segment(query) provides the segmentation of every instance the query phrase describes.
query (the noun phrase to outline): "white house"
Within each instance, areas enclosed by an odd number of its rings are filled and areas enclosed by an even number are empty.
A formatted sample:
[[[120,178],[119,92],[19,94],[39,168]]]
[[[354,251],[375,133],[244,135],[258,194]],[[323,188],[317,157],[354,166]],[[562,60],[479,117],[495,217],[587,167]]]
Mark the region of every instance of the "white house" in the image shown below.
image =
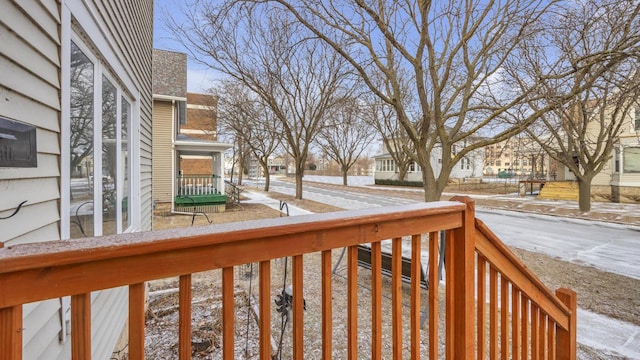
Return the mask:
[[[479,178],[483,176],[484,153],[484,147],[471,152],[455,165],[450,175],[450,179],[458,179]],[[374,156],[375,163],[374,180],[398,180],[398,168],[396,163],[387,149],[385,153]],[[435,175],[438,177],[442,169],[442,148],[436,145],[430,155],[431,162]],[[410,182],[422,182],[422,171],[420,166],[414,162],[412,162],[404,180]],[[456,148],[456,144],[452,149],[455,154]]]
[[[41,0],[37,1],[4,1],[0,3],[0,170],[0,248],[20,244],[131,232],[151,229],[151,179],[152,45],[153,1]],[[23,306],[23,359],[70,359],[69,298],[61,298]],[[92,354],[95,359],[110,359],[127,318],[127,287],[92,293],[92,317],[96,320],[92,329]]]

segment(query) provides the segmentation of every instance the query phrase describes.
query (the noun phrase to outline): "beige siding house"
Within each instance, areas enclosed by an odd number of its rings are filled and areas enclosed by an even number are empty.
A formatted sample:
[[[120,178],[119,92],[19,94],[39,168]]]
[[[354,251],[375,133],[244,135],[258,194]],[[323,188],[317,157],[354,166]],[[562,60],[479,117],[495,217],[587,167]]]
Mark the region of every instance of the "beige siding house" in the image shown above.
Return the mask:
[[[640,104],[632,108],[622,125],[622,129],[608,163],[604,167],[593,179],[591,189],[592,197],[619,202],[640,202]],[[565,165],[552,161],[551,166],[557,169],[557,176],[551,180],[564,181],[577,181],[575,176]],[[588,127],[588,133],[593,134],[591,138],[596,139],[600,129],[597,121]],[[577,183],[573,188],[574,196],[577,200]]]
[[[183,53],[154,49],[153,64],[153,155],[153,203],[157,212],[175,211],[184,208],[191,212],[196,206],[199,211],[215,212],[224,210],[226,201],[224,180],[224,152],[233,145],[217,141],[216,99],[212,95],[187,93],[187,56]]]
[[[610,172],[610,183],[612,190],[612,199],[619,201],[640,202],[640,104],[637,104],[630,113],[627,119],[623,125],[623,129],[616,147],[609,167],[602,172]]]
[[[116,2],[95,0],[41,0],[37,1],[0,1],[0,133],[0,248],[20,244],[147,230],[151,230],[151,122],[152,108],[151,85],[153,0]],[[70,359],[69,298],[61,298],[23,306],[23,359]],[[127,314],[127,288],[92,293],[92,352],[95,359],[109,359],[123,330]]]

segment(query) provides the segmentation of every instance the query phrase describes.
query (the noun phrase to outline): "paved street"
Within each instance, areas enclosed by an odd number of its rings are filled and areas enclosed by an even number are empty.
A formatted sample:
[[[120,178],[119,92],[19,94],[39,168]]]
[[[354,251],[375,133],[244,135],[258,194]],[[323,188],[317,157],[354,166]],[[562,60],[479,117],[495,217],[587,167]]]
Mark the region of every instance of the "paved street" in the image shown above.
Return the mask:
[[[589,264],[597,268],[635,278],[640,280],[640,227],[595,222],[511,211],[506,211],[477,208],[477,217],[486,223],[506,244],[528,250],[547,254],[564,260]],[[390,196],[383,196],[343,189],[327,188],[310,183],[305,183],[303,189],[304,198],[329,204],[346,209],[358,209],[374,207],[407,204],[413,202],[412,200]],[[271,191],[291,195],[295,195],[295,185],[289,182],[271,179]]]

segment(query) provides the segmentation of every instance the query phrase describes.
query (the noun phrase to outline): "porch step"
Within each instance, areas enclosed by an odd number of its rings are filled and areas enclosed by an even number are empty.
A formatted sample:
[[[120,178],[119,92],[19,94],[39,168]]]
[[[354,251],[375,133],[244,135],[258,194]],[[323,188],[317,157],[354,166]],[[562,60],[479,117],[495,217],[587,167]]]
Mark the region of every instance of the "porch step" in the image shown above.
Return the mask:
[[[579,196],[578,182],[573,181],[548,181],[541,190],[537,198],[545,199],[562,200],[568,200],[577,201]]]

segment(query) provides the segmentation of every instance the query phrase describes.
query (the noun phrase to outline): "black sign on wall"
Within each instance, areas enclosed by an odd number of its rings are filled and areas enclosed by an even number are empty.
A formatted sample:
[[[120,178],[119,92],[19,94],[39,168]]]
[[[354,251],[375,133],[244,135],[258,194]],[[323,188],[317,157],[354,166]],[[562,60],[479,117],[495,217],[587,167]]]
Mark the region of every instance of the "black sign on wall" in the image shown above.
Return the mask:
[[[6,118],[0,117],[0,167],[37,167],[36,127]]]

